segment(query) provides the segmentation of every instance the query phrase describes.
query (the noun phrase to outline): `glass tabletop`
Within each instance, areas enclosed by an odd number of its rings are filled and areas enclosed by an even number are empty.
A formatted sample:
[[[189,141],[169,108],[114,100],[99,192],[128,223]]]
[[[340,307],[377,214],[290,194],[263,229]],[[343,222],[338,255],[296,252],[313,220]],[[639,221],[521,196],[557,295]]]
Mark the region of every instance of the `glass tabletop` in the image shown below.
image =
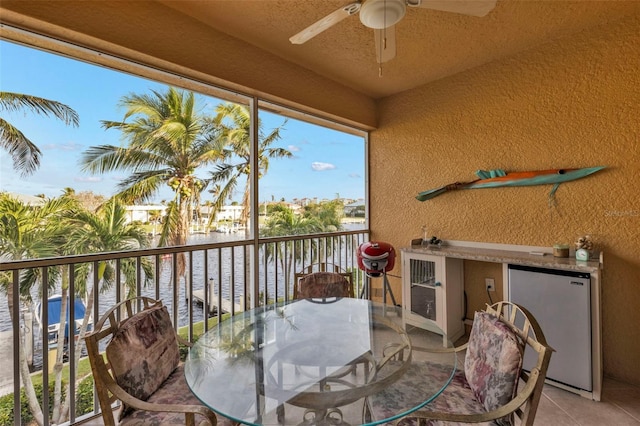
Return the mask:
[[[446,340],[440,335],[417,329],[405,331],[399,308],[365,300],[349,298],[305,299],[264,306],[228,318],[200,337],[191,349],[185,365],[186,380],[193,393],[207,406],[217,413],[238,422],[251,425],[282,424],[363,424],[362,409],[367,397],[382,392],[393,392],[393,386],[424,355],[413,346],[441,348]],[[369,419],[367,424],[377,424],[411,412],[425,405],[447,386],[456,367],[456,358],[454,353],[434,354],[440,364],[450,366],[450,373],[425,386],[425,392],[410,392],[382,419]]]

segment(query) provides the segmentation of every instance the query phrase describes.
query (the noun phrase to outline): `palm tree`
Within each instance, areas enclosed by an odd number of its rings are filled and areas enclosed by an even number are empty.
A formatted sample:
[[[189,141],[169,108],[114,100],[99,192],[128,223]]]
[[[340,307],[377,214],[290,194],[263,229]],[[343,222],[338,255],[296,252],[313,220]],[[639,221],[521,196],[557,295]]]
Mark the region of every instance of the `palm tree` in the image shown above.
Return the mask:
[[[226,200],[231,198],[243,175],[246,179],[242,201],[243,208],[241,222],[246,226],[249,214],[250,175],[251,131],[251,117],[248,107],[239,104],[223,103],[216,108],[217,114],[213,124],[221,128],[221,137],[228,147],[224,153],[224,163],[216,165],[216,170],[211,173],[212,183],[224,183],[214,203],[215,212],[220,211]],[[274,148],[270,146],[281,138],[280,132],[284,127],[286,120],[281,126],[274,128],[267,136],[263,133],[261,121],[258,121],[258,150],[256,154],[258,159],[258,179],[268,172],[270,158],[291,158],[293,153],[283,148]],[[234,164],[229,162],[239,160]]]
[[[0,146],[12,156],[14,170],[21,172],[23,176],[33,173],[39,167],[41,152],[35,144],[17,128],[0,116]],[[0,92],[0,111],[4,110],[12,112],[27,109],[36,114],[47,116],[53,116],[65,122],[66,125],[72,125],[76,128],[79,124],[79,115],[67,105],[54,101],[29,95],[7,92]]]
[[[6,194],[0,194],[0,258],[16,260],[46,257],[53,257],[61,254],[59,250],[61,239],[68,233],[63,224],[63,218],[72,211],[75,205],[64,197],[46,200],[43,205],[36,207],[29,206]],[[27,303],[31,303],[31,288],[38,283],[52,288],[59,276],[60,270],[49,268],[49,282],[43,283],[40,271],[29,269],[23,272],[19,278],[19,288],[14,288],[12,276],[8,273],[0,273],[0,285],[6,294],[9,311],[12,322],[20,320],[13,317],[13,295],[15,290],[19,290],[21,299]],[[43,424],[43,412],[38,402],[31,378],[23,344],[19,348],[20,372],[30,410],[39,426]]]
[[[148,237],[142,228],[134,224],[126,224],[126,210],[114,200],[106,205],[97,215],[80,207],[77,201],[68,196],[47,200],[44,205],[36,207],[26,205],[6,194],[0,194],[0,257],[16,260],[95,252],[124,251],[148,246]],[[19,290],[21,297],[26,303],[30,303],[31,288],[38,283],[53,288],[57,282],[61,282],[62,302],[60,317],[60,330],[65,330],[69,274],[57,268],[48,268],[49,281],[44,284],[39,270],[27,270],[21,275]],[[55,380],[52,422],[57,424],[67,419],[71,395],[67,383],[66,399],[62,402],[62,345],[59,345],[54,369]],[[76,286],[76,295],[84,298],[87,302],[85,317],[79,333],[84,336],[92,309],[93,291],[91,287],[88,297],[86,286],[90,271],[89,264],[75,265],[73,270]],[[21,345],[20,358],[21,374],[29,407],[39,425],[43,424],[43,413],[37,399],[30,377],[27,360]],[[103,292],[115,282],[115,269],[112,263],[99,262],[97,274]],[[120,264],[125,286],[130,289],[134,287],[136,280],[135,260],[123,259]],[[11,275],[4,273],[0,277],[0,283],[7,296],[10,314],[13,314],[13,284]],[[142,259],[141,264],[147,284],[153,279],[153,269],[148,259]],[[77,363],[82,349],[82,339],[78,339],[74,355]]]
[[[295,214],[292,209],[284,205],[279,204],[272,207],[270,214],[264,225],[260,230],[260,237],[269,237],[299,235],[306,235],[321,232],[323,229],[322,223],[316,218],[305,216]],[[290,241],[277,244],[269,244],[265,245],[265,254],[269,260],[278,259],[281,268],[285,273],[285,277],[289,278],[293,276],[293,269],[296,264],[305,262],[306,254],[314,251],[315,243],[313,239],[306,240]]]
[[[334,200],[310,204],[304,207],[303,215],[306,217],[312,217],[318,219],[322,225],[323,232],[334,232],[342,230],[342,219],[344,216],[344,203],[339,198]]]
[[[297,214],[290,208],[283,204],[276,204],[269,207],[269,216],[264,225],[260,230],[260,237],[274,237],[279,236],[302,235],[324,232],[335,232],[342,229],[341,219],[343,215],[344,206],[341,200],[318,203],[306,206],[301,214]],[[282,270],[286,271],[286,277],[292,277],[292,269],[296,264],[308,261],[312,263],[325,257],[325,249],[328,255],[334,251],[333,239],[326,239],[326,244],[319,246],[313,238],[295,242],[289,241],[280,244],[266,245],[266,255],[269,260],[276,258],[280,261]]]
[[[162,210],[150,210],[148,214],[148,221],[152,224],[153,228],[152,236],[156,235],[157,224],[162,221],[163,214]]]
[[[269,216],[260,232],[261,237],[275,237],[280,236],[303,235],[315,233],[323,231],[323,225],[321,221],[310,215],[298,215],[290,208],[283,204],[275,204],[269,208]]]
[[[128,223],[126,209],[116,198],[112,198],[95,213],[82,209],[66,219],[70,232],[63,248],[64,254],[79,254],[107,252],[119,252],[149,247],[149,239],[143,227],[136,223]],[[93,286],[87,292],[87,283],[92,281],[90,277],[91,270],[88,264],[77,265],[76,274],[76,290],[86,301],[85,316],[79,331],[79,336],[85,336],[93,306],[93,295],[96,290]],[[57,424],[67,419],[71,394],[68,382],[65,394],[67,398],[62,402],[59,388],[62,377],[62,360],[60,352],[54,370],[56,382],[53,415],[52,421]],[[100,261],[97,266],[98,270],[94,271],[100,284],[98,291],[105,292],[115,283],[116,269],[113,262]],[[121,259],[120,265],[123,278],[122,284],[127,291],[126,298],[132,297],[136,282],[136,264],[134,259]],[[144,287],[152,282],[154,274],[152,262],[144,257],[140,262],[144,273]],[[74,356],[76,365],[80,358],[84,340],[80,338],[75,348]],[[64,294],[62,300],[66,300]]]
[[[160,234],[159,246],[180,245],[186,244],[192,208],[197,202],[200,193],[208,184],[194,174],[197,169],[222,158],[222,146],[211,122],[197,112],[194,93],[170,88],[164,93],[154,91],[150,94],[123,96],[119,105],[127,109],[122,121],[101,121],[104,129],[118,129],[128,144],[124,147],[109,145],[90,147],[83,155],[81,162],[84,170],[94,173],[104,173],[110,171],[127,171],[132,174],[120,183],[118,197],[126,203],[149,201],[165,184],[170,187],[174,194],[173,200],[167,203],[167,213]],[[185,275],[185,258],[180,254],[177,266],[179,275]]]
[[[71,187],[66,187],[62,189],[63,196],[73,197],[76,193],[75,189]]]

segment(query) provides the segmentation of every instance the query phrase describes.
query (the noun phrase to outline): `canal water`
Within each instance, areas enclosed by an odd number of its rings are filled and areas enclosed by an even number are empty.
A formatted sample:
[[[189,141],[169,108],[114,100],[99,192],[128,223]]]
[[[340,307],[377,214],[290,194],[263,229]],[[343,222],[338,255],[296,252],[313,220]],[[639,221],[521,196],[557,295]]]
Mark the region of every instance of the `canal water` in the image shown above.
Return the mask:
[[[231,265],[230,256],[222,256],[221,260],[222,264],[218,265],[219,260],[216,254],[210,254],[208,258],[208,272],[214,276],[204,277],[204,252],[193,252],[193,274],[192,278],[193,290],[203,289],[206,280],[212,279],[217,288],[219,276],[217,271],[221,269],[222,281],[222,298],[230,299]],[[194,323],[200,321],[204,318],[204,310],[202,306],[188,299],[183,280],[179,280],[177,305],[178,313],[178,326],[186,325],[189,320],[189,310],[191,306]],[[207,234],[191,234],[188,240],[188,244],[200,244],[236,241],[245,237],[242,233],[211,233]],[[170,261],[164,261],[160,276],[160,298],[168,302],[173,299],[173,286],[171,278],[171,268]],[[36,369],[41,368],[42,336],[42,331],[34,319],[32,330],[34,341],[34,365]],[[244,268],[244,259],[238,254],[235,258],[235,298],[237,304],[242,293],[242,272]],[[0,333],[5,336],[12,328],[5,296],[0,302]],[[116,299],[116,292],[114,288],[99,296],[101,313],[112,307]],[[32,293],[34,305],[31,309],[35,311],[35,305],[39,302],[38,289],[34,288]],[[155,298],[155,288],[143,289],[142,294]],[[59,288],[49,293],[51,295],[61,293]],[[271,284],[268,291],[272,297],[274,290]],[[172,306],[167,306],[172,315]],[[280,282],[284,281],[283,277],[279,277]],[[277,291],[282,294],[283,288]],[[357,229],[362,225],[352,227]]]
[[[214,233],[205,234],[191,234],[188,240],[188,244],[197,244],[216,243],[234,241],[244,238],[242,234],[226,233]],[[173,287],[171,283],[170,270],[170,262],[165,261],[161,270],[160,285],[160,295],[163,300],[172,300]],[[193,258],[193,289],[203,288],[204,278],[204,256],[202,252],[195,252]],[[6,297],[4,293],[5,297],[0,300],[0,332],[12,330]],[[188,313],[188,306],[184,301],[184,286],[181,279],[179,288],[181,301],[179,308],[179,316],[181,320],[186,320]],[[115,287],[111,291],[100,295],[101,312],[104,312],[103,306],[107,307],[112,306],[115,299]],[[34,287],[32,294],[34,306],[40,302],[38,289]],[[213,271],[212,267],[217,267],[217,259],[209,259],[209,270]],[[153,296],[154,289],[143,290],[144,295]],[[49,293],[48,295],[59,294],[61,289],[57,288]],[[229,270],[229,264],[222,269]]]

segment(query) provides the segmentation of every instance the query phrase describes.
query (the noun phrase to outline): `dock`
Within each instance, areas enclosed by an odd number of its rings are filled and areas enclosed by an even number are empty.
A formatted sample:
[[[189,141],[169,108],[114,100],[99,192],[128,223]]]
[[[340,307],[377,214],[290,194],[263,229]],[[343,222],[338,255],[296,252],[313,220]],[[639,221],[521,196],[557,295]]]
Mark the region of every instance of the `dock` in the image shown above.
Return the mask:
[[[214,288],[210,287],[209,292],[209,310],[213,312],[217,311],[218,301],[218,296],[213,293],[213,289]],[[205,297],[204,289],[193,290],[193,299],[197,304],[202,305],[204,304],[204,295]],[[221,298],[221,303],[222,313],[230,313],[232,310],[232,305],[231,301],[225,298]],[[245,311],[241,304],[235,303],[233,309],[234,313]]]
[[[3,361],[3,365],[0,369],[0,395],[5,395],[13,392],[13,334],[10,330],[5,332],[0,332],[0,357]]]

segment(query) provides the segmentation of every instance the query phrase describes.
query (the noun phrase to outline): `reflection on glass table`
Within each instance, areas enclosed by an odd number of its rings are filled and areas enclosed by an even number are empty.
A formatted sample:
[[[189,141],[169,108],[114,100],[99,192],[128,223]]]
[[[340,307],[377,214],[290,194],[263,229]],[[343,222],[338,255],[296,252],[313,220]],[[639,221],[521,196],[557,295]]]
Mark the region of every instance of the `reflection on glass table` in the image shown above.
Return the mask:
[[[194,394],[216,413],[241,423],[253,425],[301,424],[316,425],[363,424],[363,405],[368,396],[390,389],[421,355],[412,346],[442,347],[442,336],[417,329],[405,331],[398,308],[361,299],[333,298],[329,299],[305,299],[265,306],[230,317],[203,335],[191,349],[185,367],[186,380]],[[428,391],[404,396],[402,405],[386,415],[385,419],[368,419],[366,424],[378,424],[407,414],[425,405],[446,387],[455,369],[455,354],[435,354],[441,364],[450,366],[450,373],[429,384]]]

